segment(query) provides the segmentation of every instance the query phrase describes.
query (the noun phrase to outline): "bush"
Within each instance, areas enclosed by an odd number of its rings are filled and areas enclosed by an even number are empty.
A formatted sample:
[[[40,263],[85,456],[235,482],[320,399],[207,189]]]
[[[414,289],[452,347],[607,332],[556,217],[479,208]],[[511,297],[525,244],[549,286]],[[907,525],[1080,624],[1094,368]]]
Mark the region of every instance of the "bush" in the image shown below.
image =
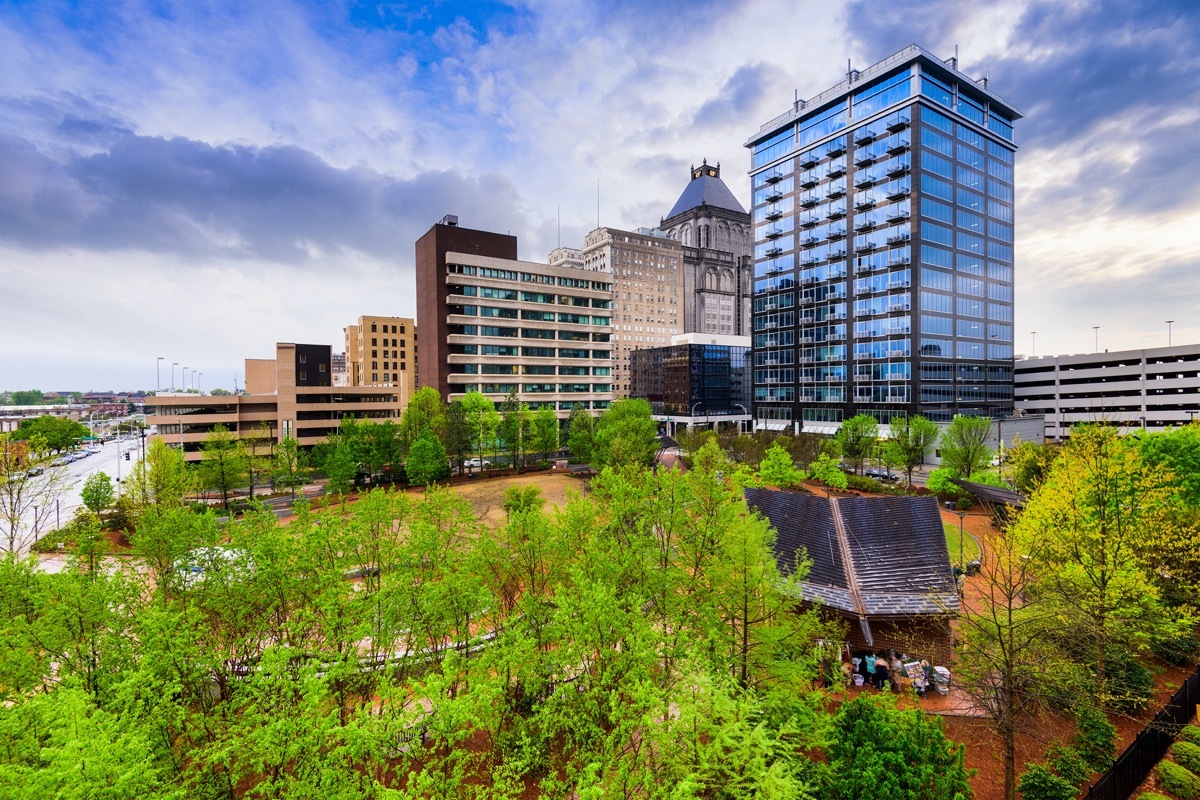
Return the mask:
[[[1148,707],[1154,692],[1153,677],[1149,669],[1128,652],[1111,653],[1105,660],[1105,671],[1108,682],[1107,686],[1109,697],[1106,704],[1110,709],[1123,714],[1136,714]]]
[[[1170,751],[1172,756],[1177,763],[1193,773],[1200,774],[1200,746],[1187,741],[1177,741],[1171,746]]]
[[[1200,727],[1193,725],[1189,725],[1182,728],[1179,735],[1179,739],[1193,744],[1200,745]]]
[[[1076,748],[1068,746],[1054,746],[1047,753],[1048,763],[1057,775],[1075,785],[1081,784],[1087,777],[1091,769],[1081,753]]]
[[[890,487],[875,479],[870,477],[854,475],[846,475],[848,487],[862,491],[876,493],[883,493],[891,491]]]
[[[1167,792],[1183,800],[1197,800],[1200,796],[1200,778],[1182,766],[1173,762],[1164,760],[1159,763],[1156,769],[1157,776],[1160,787]]]
[[[939,468],[931,471],[926,481],[926,487],[931,491],[939,495],[955,496],[956,497],[961,493],[961,489],[949,481],[955,475],[949,468]]]
[[[1156,792],[1145,792],[1138,796],[1137,800],[1171,800],[1165,796]]]
[[[1178,666],[1189,666],[1195,664],[1200,654],[1200,639],[1193,635],[1184,635],[1177,638],[1151,641],[1151,649],[1155,656],[1170,664]]]
[[[1030,764],[1020,778],[1018,782],[1018,788],[1024,800],[1075,800],[1078,793],[1076,785],[1064,778],[1056,775],[1045,765],[1039,764]]]
[[[973,504],[972,498],[965,496],[960,496],[955,502],[955,508],[960,511],[965,511],[970,509]]]
[[[1099,709],[1085,705],[1076,709],[1074,713],[1077,727],[1071,741],[1073,747],[1088,766],[1097,771],[1105,770],[1110,766],[1115,756],[1116,729]]]

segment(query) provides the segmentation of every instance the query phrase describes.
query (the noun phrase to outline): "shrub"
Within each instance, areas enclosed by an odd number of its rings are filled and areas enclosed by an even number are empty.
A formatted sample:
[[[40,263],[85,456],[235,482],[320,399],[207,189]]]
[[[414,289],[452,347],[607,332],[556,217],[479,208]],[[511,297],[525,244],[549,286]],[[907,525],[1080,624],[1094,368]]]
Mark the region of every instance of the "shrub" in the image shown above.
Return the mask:
[[[1189,742],[1193,744],[1200,745],[1200,727],[1193,725],[1187,725],[1180,732],[1179,737],[1181,740]]]
[[[1187,741],[1177,741],[1171,746],[1170,750],[1171,754],[1176,762],[1193,773],[1200,774],[1200,746]]]
[[[1047,753],[1048,763],[1057,775],[1075,785],[1081,784],[1087,777],[1091,769],[1079,750],[1070,746],[1056,746],[1049,749]]]
[[[931,471],[926,481],[926,487],[931,491],[939,495],[957,496],[961,493],[961,489],[949,481],[955,475],[949,468],[940,468]]]
[[[1151,642],[1151,650],[1157,657],[1170,664],[1178,666],[1186,666],[1195,664],[1200,653],[1200,639],[1193,635],[1184,635],[1179,637],[1170,639],[1157,639]]]
[[[1138,796],[1137,800],[1171,800],[1165,796],[1156,792],[1145,792]]]
[[[1026,770],[1021,776],[1018,782],[1018,788],[1024,800],[1074,800],[1078,793],[1076,785],[1064,778],[1056,775],[1044,764],[1028,764]]]
[[[1117,712],[1127,714],[1135,714],[1145,709],[1153,698],[1153,677],[1149,669],[1128,652],[1110,653],[1105,659],[1105,669],[1108,685],[1107,707]]]
[[[1109,767],[1115,756],[1116,729],[1099,709],[1086,705],[1077,708],[1074,713],[1077,727],[1070,743],[1086,764],[1097,771],[1105,770]]]
[[[846,476],[848,487],[862,491],[876,493],[890,492],[890,488],[876,479],[864,476],[850,475]]]
[[[972,498],[965,496],[960,496],[955,502],[956,510],[963,511],[970,509],[973,504]]]
[[[1196,800],[1200,795],[1200,778],[1182,766],[1173,762],[1164,760],[1157,765],[1156,772],[1160,787],[1167,792],[1183,800]]]

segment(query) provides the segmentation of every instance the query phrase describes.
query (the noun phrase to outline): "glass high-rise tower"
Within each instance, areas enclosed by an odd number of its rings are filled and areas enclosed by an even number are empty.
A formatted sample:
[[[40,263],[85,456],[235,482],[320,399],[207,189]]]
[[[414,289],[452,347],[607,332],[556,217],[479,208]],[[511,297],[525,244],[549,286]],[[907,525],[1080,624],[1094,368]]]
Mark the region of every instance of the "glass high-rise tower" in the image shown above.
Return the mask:
[[[1014,122],[1020,113],[980,81],[958,72],[956,59],[942,60],[914,45],[862,71],[850,70],[845,81],[766,123],[745,145],[752,151],[754,412],[758,428],[826,431],[857,413],[869,413],[885,424],[896,414],[918,414],[943,422],[958,414],[1003,417],[1013,409],[1013,229]]]

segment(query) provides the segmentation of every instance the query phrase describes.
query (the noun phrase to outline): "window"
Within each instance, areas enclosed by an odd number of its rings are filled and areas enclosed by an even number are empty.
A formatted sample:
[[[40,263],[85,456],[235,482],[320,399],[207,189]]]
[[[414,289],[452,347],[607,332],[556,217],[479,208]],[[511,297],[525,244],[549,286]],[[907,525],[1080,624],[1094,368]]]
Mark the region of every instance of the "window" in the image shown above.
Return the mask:
[[[922,126],[921,133],[921,144],[946,156],[952,156],[954,151],[954,146],[950,138],[927,126]]]
[[[953,219],[953,208],[949,205],[939,202],[928,197],[922,197],[920,206],[922,216],[942,222],[948,223],[952,223]]]
[[[300,353],[302,354],[298,354],[298,363],[303,364],[307,364],[307,359],[306,354]]]
[[[947,246],[953,246],[953,233],[952,229],[929,223],[922,225],[921,229],[923,238],[935,243]]]
[[[982,191],[985,184],[985,180],[983,174],[960,164],[957,169],[957,180],[959,184],[965,187]]]
[[[984,207],[983,196],[964,188],[960,187],[957,190],[957,202],[959,206],[970,209],[982,212]]]
[[[944,158],[929,150],[926,150],[921,152],[921,165],[924,170],[948,178],[953,177],[954,173],[954,169],[951,160]],[[961,181],[962,167],[959,171]]]
[[[921,179],[921,189],[922,193],[931,195],[946,200],[951,200],[954,196],[951,184],[947,181],[945,181],[928,174],[922,174]]]

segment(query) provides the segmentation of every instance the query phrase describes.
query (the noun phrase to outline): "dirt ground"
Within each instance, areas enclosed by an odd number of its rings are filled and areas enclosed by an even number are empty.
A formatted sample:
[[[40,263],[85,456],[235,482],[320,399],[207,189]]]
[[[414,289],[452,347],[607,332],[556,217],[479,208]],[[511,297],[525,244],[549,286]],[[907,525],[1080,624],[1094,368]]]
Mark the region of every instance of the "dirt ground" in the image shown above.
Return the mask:
[[[525,486],[534,485],[540,489],[548,510],[565,505],[570,494],[585,494],[587,485],[584,479],[572,476],[565,472],[546,471],[526,474],[484,478],[451,485],[451,489],[468,500],[481,521],[490,525],[503,525],[506,517],[503,507],[504,490],[513,485]],[[409,489],[409,493],[422,494],[422,489]]]

